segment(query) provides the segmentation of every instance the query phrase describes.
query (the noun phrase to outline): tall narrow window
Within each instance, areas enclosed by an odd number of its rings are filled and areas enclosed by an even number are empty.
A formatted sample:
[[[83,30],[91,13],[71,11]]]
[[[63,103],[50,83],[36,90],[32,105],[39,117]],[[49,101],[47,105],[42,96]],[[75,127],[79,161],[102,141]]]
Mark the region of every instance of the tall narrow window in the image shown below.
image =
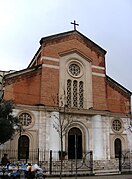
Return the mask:
[[[69,78],[67,81],[67,103],[68,107],[81,108],[83,108],[84,103],[83,99],[84,101],[84,96],[83,87],[84,89],[83,83],[82,81],[78,82],[79,81],[75,80],[72,82]]]
[[[79,83],[79,108],[83,108],[83,82],[81,80]]]
[[[67,81],[67,106],[70,107],[71,107],[71,80],[69,78]]]
[[[78,102],[77,95],[77,81],[75,79],[73,82],[73,107],[78,107],[78,103],[77,105]]]
[[[28,136],[24,135],[23,135],[19,137],[18,144],[18,160],[23,159],[28,159],[29,157],[29,140]]]
[[[73,61],[69,63],[67,71],[69,75],[69,79],[67,81],[67,105],[68,107],[79,108],[83,108],[84,106],[84,84],[82,76],[84,75],[83,70],[83,65],[79,62],[76,61],[78,60],[71,60]]]
[[[114,143],[115,153],[115,158],[117,158],[121,157],[122,150],[122,146],[121,141],[118,137],[117,140],[116,138]]]

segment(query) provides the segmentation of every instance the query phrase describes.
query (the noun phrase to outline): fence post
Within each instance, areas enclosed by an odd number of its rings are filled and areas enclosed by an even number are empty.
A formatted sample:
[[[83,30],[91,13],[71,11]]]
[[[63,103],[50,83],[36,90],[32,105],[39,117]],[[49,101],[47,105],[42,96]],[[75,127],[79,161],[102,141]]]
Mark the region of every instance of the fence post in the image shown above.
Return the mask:
[[[26,164],[27,162],[29,157],[28,154],[30,152],[26,151]]]
[[[38,147],[37,154],[38,164],[39,166],[39,149]]]
[[[93,153],[94,152],[90,151],[90,173],[92,176],[93,172]]]
[[[119,154],[119,171],[122,172],[122,156],[120,151]]]
[[[52,150],[50,150],[50,176],[52,173]]]

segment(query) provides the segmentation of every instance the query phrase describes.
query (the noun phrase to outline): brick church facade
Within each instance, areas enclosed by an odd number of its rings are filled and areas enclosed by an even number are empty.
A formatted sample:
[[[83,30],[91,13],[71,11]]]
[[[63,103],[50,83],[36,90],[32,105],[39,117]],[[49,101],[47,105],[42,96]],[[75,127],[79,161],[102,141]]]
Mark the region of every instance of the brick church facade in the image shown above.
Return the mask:
[[[16,105],[14,112],[14,114],[18,116],[22,123],[24,129],[21,133],[21,137],[17,132],[13,139],[7,143],[4,147],[19,150],[21,149],[20,137],[22,138],[25,150],[29,150],[38,148],[47,151],[51,150],[56,151],[60,151],[60,140],[58,132],[54,127],[54,123],[59,116],[64,114],[64,107],[66,107],[68,112],[72,118],[72,122],[69,125],[66,133],[63,138],[63,148],[67,153],[67,159],[74,158],[72,154],[76,151],[74,147],[75,141],[74,137],[76,134],[78,141],[78,152],[79,150],[78,158],[82,158],[83,152],[89,151],[93,151],[93,156],[94,160],[103,161],[114,159],[118,156],[119,152],[127,151],[132,149],[132,145],[131,140],[132,134],[128,127],[131,125],[131,103],[130,105],[131,92],[118,83],[107,75],[106,72],[105,57],[106,51],[95,43],[79,32],[75,30],[45,37],[40,40],[40,47],[34,56],[27,68],[22,70],[5,75],[5,83],[4,100],[13,100]],[[59,105],[62,110],[60,111]]]

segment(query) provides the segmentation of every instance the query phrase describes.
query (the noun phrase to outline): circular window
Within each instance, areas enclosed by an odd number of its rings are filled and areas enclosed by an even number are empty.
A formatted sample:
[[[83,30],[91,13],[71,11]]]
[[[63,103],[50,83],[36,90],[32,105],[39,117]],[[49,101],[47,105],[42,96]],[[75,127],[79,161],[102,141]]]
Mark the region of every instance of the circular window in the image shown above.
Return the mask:
[[[25,126],[25,127],[30,125],[32,122],[32,118],[30,114],[26,113],[22,113],[19,117],[20,123],[23,125],[21,126]]]
[[[117,132],[119,132],[122,128],[122,124],[120,120],[116,119],[114,121],[113,119],[112,126],[113,130]]]
[[[79,65],[75,64],[71,64],[69,67],[69,71],[74,77],[75,75],[75,77],[80,75],[81,70]]]

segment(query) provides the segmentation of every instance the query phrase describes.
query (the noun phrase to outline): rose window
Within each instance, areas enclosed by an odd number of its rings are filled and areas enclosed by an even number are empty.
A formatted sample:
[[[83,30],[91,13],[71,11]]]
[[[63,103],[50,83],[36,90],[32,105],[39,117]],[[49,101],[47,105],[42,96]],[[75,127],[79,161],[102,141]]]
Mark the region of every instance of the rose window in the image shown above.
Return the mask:
[[[30,114],[26,113],[22,113],[19,117],[20,122],[22,126],[29,126],[31,124],[32,120],[32,118]]]
[[[79,75],[81,71],[80,67],[76,64],[71,64],[69,67],[69,72],[74,76],[78,76]]]
[[[119,131],[121,130],[122,126],[121,122],[119,122],[121,121],[117,119],[113,121],[112,126],[114,130],[118,132]]]

